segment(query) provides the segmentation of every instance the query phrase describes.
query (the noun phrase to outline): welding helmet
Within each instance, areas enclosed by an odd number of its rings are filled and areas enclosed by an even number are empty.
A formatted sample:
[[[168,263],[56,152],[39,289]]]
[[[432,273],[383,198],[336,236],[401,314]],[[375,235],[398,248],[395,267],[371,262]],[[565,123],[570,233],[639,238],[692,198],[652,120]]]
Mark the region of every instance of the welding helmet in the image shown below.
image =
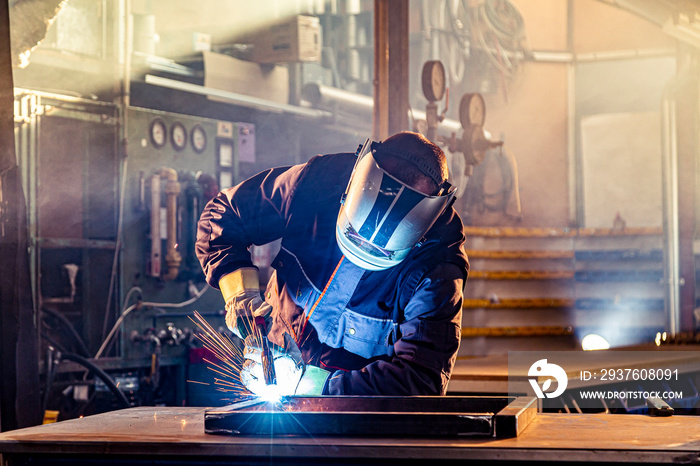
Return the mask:
[[[356,265],[367,270],[383,270],[399,264],[432,226],[438,218],[453,202],[455,189],[425,163],[421,167],[421,159],[395,150],[388,153],[415,166],[439,186],[438,195],[427,195],[404,183],[381,168],[375,158],[377,151],[382,151],[381,143],[368,140],[358,150],[357,159],[346,190],[341,200],[341,207],[336,226],[336,238],[340,249],[347,258]]]

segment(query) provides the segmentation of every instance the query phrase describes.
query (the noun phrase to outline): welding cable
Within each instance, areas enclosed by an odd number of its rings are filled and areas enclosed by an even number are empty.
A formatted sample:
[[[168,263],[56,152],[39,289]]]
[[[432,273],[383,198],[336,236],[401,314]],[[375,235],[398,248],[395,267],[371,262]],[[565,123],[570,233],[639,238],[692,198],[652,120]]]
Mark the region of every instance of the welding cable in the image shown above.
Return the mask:
[[[470,56],[471,20],[468,13],[469,9],[464,0],[443,0],[435,6],[433,1],[424,0],[422,3],[424,24],[426,31],[425,35],[428,40],[436,34],[440,50],[447,50],[447,56],[446,63],[451,82],[457,83],[462,81],[467,67],[467,62]]]
[[[123,305],[120,313],[120,317],[114,325],[109,335],[103,340],[108,343],[111,339],[116,328],[118,328],[122,321],[124,317],[128,314],[136,307],[138,307],[138,302],[135,306],[127,307],[127,306],[133,294],[136,293],[142,294],[142,289],[139,287],[132,287],[127,293],[124,299]],[[99,358],[105,350],[107,351],[110,349],[105,347],[105,343],[103,343],[96,355],[95,359]]]
[[[468,63],[471,52],[470,48],[471,32],[473,28],[469,12],[469,7],[464,0],[453,2],[451,6],[445,6],[444,10],[447,14],[450,28],[454,40],[450,41],[448,36],[443,36],[443,49],[447,49],[448,65],[452,82],[458,83],[463,81],[465,72],[468,68]]]
[[[61,352],[68,352],[64,347],[45,332],[44,331],[40,331],[40,336],[51,346]]]
[[[99,359],[105,351],[123,322],[124,318],[136,308],[149,307],[176,308],[181,308],[191,304],[198,300],[210,287],[206,284],[204,284],[203,288],[196,293],[193,297],[185,301],[178,303],[171,303],[139,302],[126,308],[115,323],[112,329],[104,341],[96,354],[94,359]]]
[[[69,353],[62,353],[58,356],[60,360],[66,360],[74,362],[84,367],[101,379],[115,396],[122,406],[124,408],[130,408],[131,404],[130,403],[124,394],[117,386],[112,378],[100,368],[88,360],[75,354]]]
[[[473,9],[473,24],[477,25],[474,29],[480,45],[490,62],[506,76],[513,76],[517,70],[518,63],[511,63],[508,57],[509,52],[515,58],[517,58],[516,48],[523,49],[521,43],[527,41],[524,30],[524,22],[518,10],[507,0],[488,0]],[[485,33],[492,33],[496,46],[492,48],[487,44]],[[506,50],[504,43],[508,46],[512,46],[512,50]],[[506,60],[508,64],[503,64],[501,60]]]
[[[517,43],[521,41],[525,36],[525,29],[523,17],[517,9],[508,0],[486,0],[482,5],[483,17],[488,26],[499,38]]]
[[[44,362],[46,366],[45,370],[46,382],[44,396],[42,401],[42,405],[41,410],[42,414],[46,412],[49,400],[51,388],[52,387],[56,371],[56,368],[54,364],[54,359],[55,349],[50,346],[47,351]],[[60,348],[60,346],[56,346],[56,348]],[[42,332],[42,336],[46,337],[45,336]],[[46,340],[50,342],[48,338]]]
[[[64,325],[76,342],[79,350],[84,356],[89,357],[90,353],[84,341],[78,333],[75,328],[67,318],[62,314],[50,308],[42,307],[40,311],[55,318]]]
[[[123,158],[121,174],[122,179],[118,210],[118,221],[117,226],[115,250],[113,258],[110,279],[103,324],[102,337],[104,338],[108,324],[112,297],[114,291],[116,279],[119,255],[121,250],[123,239],[124,206],[126,193],[126,182],[128,170],[128,157],[124,156]]]
[[[299,339],[304,333],[305,328],[307,323],[311,317],[315,310],[317,306],[320,302],[327,291],[338,271],[342,263],[345,258],[344,254],[340,259],[321,293],[310,309],[308,314],[304,321],[302,326],[301,331],[298,335],[293,336],[297,344],[301,346]]]

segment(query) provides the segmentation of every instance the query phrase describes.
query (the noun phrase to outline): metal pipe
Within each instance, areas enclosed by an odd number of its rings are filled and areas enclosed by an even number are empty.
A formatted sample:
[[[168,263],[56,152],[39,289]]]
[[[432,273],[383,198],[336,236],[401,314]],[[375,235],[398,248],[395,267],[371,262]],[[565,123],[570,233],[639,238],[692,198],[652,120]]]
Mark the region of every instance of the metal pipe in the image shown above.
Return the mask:
[[[583,182],[580,175],[582,172],[581,167],[581,161],[577,154],[577,111],[576,92],[575,88],[576,82],[576,67],[574,63],[570,63],[566,65],[567,69],[567,147],[568,173],[569,201],[569,224],[579,226],[583,225],[584,210],[582,204],[579,199],[583,200],[582,187]]]
[[[160,176],[156,174],[150,177],[151,202],[150,211],[150,229],[151,241],[150,262],[151,264],[149,274],[154,277],[159,278],[161,274],[161,242],[160,219],[161,199]]]
[[[662,102],[662,194],[663,216],[664,246],[664,290],[666,321],[666,330],[672,336],[680,331],[680,288],[681,284],[679,262],[679,223],[678,200],[678,161],[676,124],[676,105],[674,92],[677,77],[674,77],[664,91],[664,96]]]
[[[368,121],[372,116],[374,105],[374,100],[372,97],[347,91],[317,83],[307,83],[302,88],[301,92],[302,98],[315,108],[331,111],[339,111],[351,114],[355,116]],[[461,123],[455,120],[449,119],[445,119],[440,124],[438,132],[447,136],[451,135],[451,132],[459,133],[462,129]],[[410,119],[415,120],[426,120],[426,112],[421,110],[409,110],[408,114]]]
[[[173,280],[177,278],[182,260],[182,256],[177,250],[177,198],[180,193],[181,189],[177,173],[174,169],[163,167],[160,172],[160,177],[167,179],[164,191],[166,195],[166,226],[167,230],[166,249],[166,254],[165,259],[168,270],[164,277],[167,280]]]
[[[666,56],[675,56],[675,49],[672,47],[657,47],[653,48],[616,50],[596,52],[580,53],[549,51],[539,51],[535,50],[531,51],[526,54],[522,52],[504,52],[493,50],[494,53],[504,53],[507,57],[519,60],[526,60],[535,62],[552,63],[593,62],[632,59],[661,57]]]
[[[301,90],[301,95],[303,99],[311,104],[315,108],[323,108],[329,110],[335,109],[359,116],[367,117],[371,117],[374,105],[374,101],[372,97],[347,91],[340,89],[316,83],[306,83]]]
[[[599,52],[581,53],[575,55],[575,62],[588,62],[605,61],[630,59],[649,58],[669,56],[675,56],[676,54],[675,48],[671,47],[656,47],[658,48],[635,49]]]
[[[647,20],[661,27],[667,19],[671,17],[672,11],[671,7],[662,2],[655,0],[598,0],[601,2],[627,11]]]

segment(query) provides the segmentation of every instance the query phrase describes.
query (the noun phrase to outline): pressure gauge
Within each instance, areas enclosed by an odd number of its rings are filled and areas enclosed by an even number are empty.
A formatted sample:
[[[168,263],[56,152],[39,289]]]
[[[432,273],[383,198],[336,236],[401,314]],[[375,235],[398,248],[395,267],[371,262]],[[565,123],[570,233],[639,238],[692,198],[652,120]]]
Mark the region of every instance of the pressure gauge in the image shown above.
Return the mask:
[[[176,121],[171,128],[171,141],[172,145],[175,150],[180,151],[186,147],[187,143],[187,131],[182,123]]]
[[[165,122],[159,118],[155,118],[152,122],[149,128],[149,135],[152,145],[157,148],[162,148],[166,144],[167,138],[167,128]]]
[[[484,98],[478,93],[470,93],[463,96],[460,102],[459,111],[459,116],[462,127],[466,129],[471,126],[484,126],[486,109]]]
[[[435,102],[442,99],[446,90],[446,77],[444,67],[440,60],[432,60],[425,63],[422,70],[422,86],[423,92],[427,100],[431,102]]]
[[[207,146],[207,139],[206,134],[203,128],[199,125],[195,125],[191,131],[191,143],[193,150],[197,153],[203,153]]]

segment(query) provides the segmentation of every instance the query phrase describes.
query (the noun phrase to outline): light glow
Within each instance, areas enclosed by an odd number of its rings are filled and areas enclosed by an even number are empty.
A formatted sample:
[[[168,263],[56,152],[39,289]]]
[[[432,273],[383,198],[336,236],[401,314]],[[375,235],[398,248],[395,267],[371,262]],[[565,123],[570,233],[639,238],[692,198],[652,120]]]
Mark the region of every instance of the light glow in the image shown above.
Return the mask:
[[[606,339],[599,335],[595,334],[587,334],[582,340],[582,349],[585,351],[606,350],[610,348],[610,344]]]
[[[282,396],[277,385],[273,384],[274,385],[265,385],[264,387],[258,395],[264,400],[268,402],[274,403],[279,402]]]

